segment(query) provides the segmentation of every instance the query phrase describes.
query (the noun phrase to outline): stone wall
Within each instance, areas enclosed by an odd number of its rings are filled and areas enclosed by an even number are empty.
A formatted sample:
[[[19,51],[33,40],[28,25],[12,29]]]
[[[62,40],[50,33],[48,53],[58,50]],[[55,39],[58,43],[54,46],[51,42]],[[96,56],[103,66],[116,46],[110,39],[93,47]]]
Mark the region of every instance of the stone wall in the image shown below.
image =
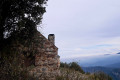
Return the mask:
[[[38,80],[55,80],[55,78],[58,74],[59,75],[60,58],[58,54],[58,49],[55,45],[54,43],[55,41],[54,42],[55,36],[53,34],[49,36],[49,40],[44,37],[41,33],[37,32],[30,38],[22,37],[23,38],[19,37],[20,38],[11,37],[11,39],[7,41],[10,43],[6,45],[8,46],[5,46],[3,52],[5,53],[8,54],[13,55],[13,53],[16,57],[16,55],[19,56],[20,59],[21,71],[23,67],[24,68],[28,70],[30,74],[31,75],[37,78],[35,79]],[[0,51],[1,54],[2,52],[2,51]],[[9,51],[6,51],[7,50]],[[0,56],[1,58],[1,55]]]
[[[38,41],[38,45],[37,43],[38,46],[36,50],[38,50],[35,52],[37,52],[35,56],[35,66],[30,72],[30,74],[38,78],[40,79],[38,80],[55,80],[55,77],[60,74],[59,73],[60,59],[58,58],[60,58],[58,54],[58,48],[51,42],[53,42],[55,41],[50,42],[52,41],[50,41],[43,36],[43,35],[39,33],[36,35],[40,37],[40,40],[39,38],[35,38],[36,41]]]

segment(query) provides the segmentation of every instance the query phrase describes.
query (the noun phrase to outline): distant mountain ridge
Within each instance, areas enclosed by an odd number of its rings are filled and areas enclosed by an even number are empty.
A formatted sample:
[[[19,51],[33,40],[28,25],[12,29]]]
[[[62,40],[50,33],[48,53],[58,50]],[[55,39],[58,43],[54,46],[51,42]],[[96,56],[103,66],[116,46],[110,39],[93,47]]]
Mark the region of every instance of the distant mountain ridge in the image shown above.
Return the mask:
[[[113,68],[105,67],[98,66],[94,67],[82,67],[82,69],[86,72],[94,73],[95,72],[103,72],[109,75],[114,79],[112,80],[120,80],[120,68]]]
[[[120,62],[116,63],[115,63],[108,65],[104,66],[106,67],[113,68],[120,68]]]
[[[119,54],[120,54],[120,52],[116,53]]]
[[[116,54],[117,55],[105,55],[101,57],[92,58],[85,61],[80,61],[80,59],[78,63],[80,63],[78,64],[84,67],[89,67],[100,66],[107,67],[120,68],[120,55]],[[78,59],[77,58],[77,60],[78,60]],[[76,60],[76,62],[77,62],[77,61]]]
[[[110,67],[115,67],[119,68],[120,67],[119,62],[120,64],[120,56],[117,52],[116,54],[110,55],[94,56],[92,57],[87,57],[83,58],[81,57],[71,58],[65,59],[61,59],[62,62],[68,62],[66,63],[73,62],[78,62],[80,66],[85,67],[92,67],[97,66]]]
[[[76,57],[78,58],[65,59],[64,62],[69,62],[67,63],[72,62],[78,62],[78,64],[82,67],[85,72],[91,72],[91,73],[99,71],[101,72],[101,71],[108,74],[109,75],[115,80],[120,80],[120,51],[119,53],[111,54],[107,54],[100,56],[95,56],[86,58]]]

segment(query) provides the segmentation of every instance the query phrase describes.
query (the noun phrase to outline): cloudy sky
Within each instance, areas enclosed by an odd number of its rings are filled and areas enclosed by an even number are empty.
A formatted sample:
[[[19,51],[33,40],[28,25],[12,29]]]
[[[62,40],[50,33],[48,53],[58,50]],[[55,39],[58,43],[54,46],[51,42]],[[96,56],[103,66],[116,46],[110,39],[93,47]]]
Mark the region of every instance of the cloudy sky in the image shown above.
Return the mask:
[[[55,34],[56,37],[55,42],[56,40],[56,45],[59,49],[59,54],[61,57],[61,59],[65,58],[82,57],[94,56],[98,55],[110,54],[114,54],[120,51],[120,0],[49,0],[47,5],[47,11],[44,15],[43,20],[42,29],[39,30],[47,37],[47,35],[51,33],[54,34]]]

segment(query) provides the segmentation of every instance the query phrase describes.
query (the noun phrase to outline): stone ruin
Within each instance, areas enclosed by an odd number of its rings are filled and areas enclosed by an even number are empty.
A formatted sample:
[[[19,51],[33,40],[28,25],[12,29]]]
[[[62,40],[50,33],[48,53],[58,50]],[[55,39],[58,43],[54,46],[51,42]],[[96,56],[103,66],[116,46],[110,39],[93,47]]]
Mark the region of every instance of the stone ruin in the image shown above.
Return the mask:
[[[59,75],[60,60],[60,56],[58,54],[58,49],[55,45],[55,35],[53,34],[49,34],[48,39],[47,39],[40,33],[36,36],[39,36],[36,41],[38,41],[37,54],[35,56],[35,65],[34,63],[35,67],[30,71],[30,75],[32,75],[38,79],[41,80],[55,80],[55,78],[58,74]]]

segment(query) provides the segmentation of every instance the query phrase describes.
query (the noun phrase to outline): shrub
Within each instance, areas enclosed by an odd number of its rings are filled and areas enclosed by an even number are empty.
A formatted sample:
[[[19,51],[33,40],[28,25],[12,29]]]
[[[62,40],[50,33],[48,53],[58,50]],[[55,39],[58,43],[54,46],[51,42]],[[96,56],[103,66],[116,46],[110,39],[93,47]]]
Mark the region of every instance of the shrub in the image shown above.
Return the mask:
[[[112,80],[112,78],[108,75],[103,72],[98,72],[94,73],[95,80],[98,80],[96,79],[101,80]]]
[[[72,62],[68,64],[66,63],[62,63],[61,62],[60,67],[64,68],[75,69],[73,70],[78,71],[82,73],[85,73],[82,69],[77,62]]]
[[[73,62],[69,64],[71,69],[75,69],[73,70],[78,71],[82,73],[85,73],[79,65],[78,63],[74,62]]]
[[[65,63],[61,62],[60,65],[60,67],[65,68],[69,68],[70,67],[68,63],[67,65],[66,61]]]
[[[12,54],[7,54],[3,53],[5,54],[1,56],[0,59],[0,80],[34,80],[34,77],[30,76],[28,73],[27,69],[22,63],[21,57],[16,53],[14,55]]]

